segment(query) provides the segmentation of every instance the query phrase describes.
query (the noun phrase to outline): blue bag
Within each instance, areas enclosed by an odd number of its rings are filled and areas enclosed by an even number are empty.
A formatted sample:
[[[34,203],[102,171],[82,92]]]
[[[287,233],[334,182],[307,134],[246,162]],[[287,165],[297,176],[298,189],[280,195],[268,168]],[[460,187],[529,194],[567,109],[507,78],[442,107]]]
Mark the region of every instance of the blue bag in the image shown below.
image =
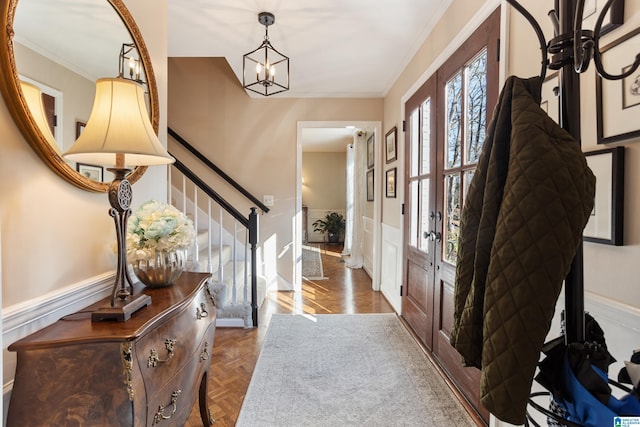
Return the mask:
[[[565,354],[562,371],[565,390],[565,398],[557,402],[566,412],[566,420],[588,427],[600,427],[613,426],[615,418],[621,416],[640,416],[640,402],[633,396],[628,394],[619,399],[610,394],[605,405],[589,391],[577,378],[569,363],[569,356]],[[608,381],[607,373],[594,366],[589,367],[605,385]]]

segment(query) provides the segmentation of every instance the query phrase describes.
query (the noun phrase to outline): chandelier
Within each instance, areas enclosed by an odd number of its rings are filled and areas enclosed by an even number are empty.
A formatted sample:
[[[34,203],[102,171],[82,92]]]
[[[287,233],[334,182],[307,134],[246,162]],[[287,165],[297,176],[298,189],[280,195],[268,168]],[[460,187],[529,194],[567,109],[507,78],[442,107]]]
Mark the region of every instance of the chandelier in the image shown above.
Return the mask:
[[[268,37],[268,27],[275,22],[275,18],[273,14],[268,12],[262,12],[258,14],[258,22],[265,26],[265,36],[261,45],[256,49],[248,53],[243,56],[243,87],[248,90],[266,96],[268,96],[289,90],[289,58],[276,50],[271,44]]]

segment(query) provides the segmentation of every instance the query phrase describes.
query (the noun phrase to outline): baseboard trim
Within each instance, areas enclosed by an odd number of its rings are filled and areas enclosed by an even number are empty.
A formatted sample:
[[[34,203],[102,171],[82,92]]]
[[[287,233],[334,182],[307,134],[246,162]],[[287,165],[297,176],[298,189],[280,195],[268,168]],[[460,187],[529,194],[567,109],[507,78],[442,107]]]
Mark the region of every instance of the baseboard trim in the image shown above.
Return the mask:
[[[239,318],[217,318],[216,321],[216,327],[231,328],[243,328],[245,327],[244,320],[245,319]]]
[[[635,307],[616,301],[607,298],[591,292],[585,292],[585,307],[586,311],[592,311],[610,322],[614,323],[618,326],[640,333],[640,308]]]

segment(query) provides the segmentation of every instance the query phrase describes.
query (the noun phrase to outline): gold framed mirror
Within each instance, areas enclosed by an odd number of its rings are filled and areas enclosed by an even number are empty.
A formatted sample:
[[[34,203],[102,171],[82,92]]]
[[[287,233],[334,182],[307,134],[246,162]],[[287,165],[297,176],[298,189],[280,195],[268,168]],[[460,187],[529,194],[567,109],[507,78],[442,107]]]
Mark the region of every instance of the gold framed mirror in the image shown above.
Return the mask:
[[[88,100],[74,102],[75,91],[81,86],[89,85],[94,90],[96,79],[103,77],[116,77],[121,69],[119,62],[121,50],[126,43],[133,43],[138,53],[142,67],[148,99],[147,105],[154,131],[158,134],[159,112],[157,88],[150,57],[142,36],[132,16],[121,0],[0,0],[2,25],[0,53],[0,89],[13,119],[25,138],[44,163],[65,180],[85,190],[95,192],[106,192],[109,185],[108,177],[103,182],[93,179],[97,175],[85,173],[81,166],[93,166],[102,169],[99,165],[77,165],[66,162],[59,154],[72,145],[90,114],[94,93],[89,91],[82,96]],[[74,130],[66,132],[53,132],[45,125],[40,125],[38,108],[30,109],[31,102],[25,94],[34,83],[41,84],[47,74],[54,74],[57,67],[69,69],[69,74],[79,76],[77,80],[84,80],[83,84],[74,83],[64,99],[71,99],[66,104],[89,104],[85,112],[64,113],[64,128]],[[48,61],[46,66],[32,67],[41,71],[40,78],[35,79],[23,73],[16,56],[25,55],[21,50],[42,61]],[[99,68],[97,57],[103,54],[104,37],[116,32],[117,43],[109,41],[113,55],[106,60],[109,68]],[[37,41],[29,40],[17,31],[22,28],[21,21],[29,23],[33,28],[51,31]],[[81,56],[85,61],[83,65],[63,56],[67,46],[76,48],[75,56]],[[139,166],[126,177],[133,184],[146,172],[146,166]],[[41,46],[50,42],[66,43],[62,45]],[[68,28],[79,32],[74,34],[63,34]],[[41,24],[36,24],[38,15],[41,19]],[[52,83],[53,91],[58,89]],[[75,54],[72,49],[69,55]]]

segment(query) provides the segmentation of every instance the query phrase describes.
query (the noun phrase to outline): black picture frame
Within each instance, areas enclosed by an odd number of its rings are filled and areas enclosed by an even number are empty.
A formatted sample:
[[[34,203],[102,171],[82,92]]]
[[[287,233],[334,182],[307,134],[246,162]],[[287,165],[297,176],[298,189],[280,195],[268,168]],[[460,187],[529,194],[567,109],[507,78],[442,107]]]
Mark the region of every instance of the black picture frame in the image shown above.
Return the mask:
[[[608,14],[605,18],[602,25],[600,35],[604,35],[621,26],[624,22],[624,0],[615,0],[609,9]],[[593,30],[595,26],[595,23],[606,1],[607,0],[586,0],[584,5],[583,22],[583,29]]]
[[[76,121],[76,139],[78,139],[82,133],[85,127],[86,127],[86,123],[84,122]]]
[[[397,168],[393,168],[386,171],[386,181],[385,179],[386,185],[385,184],[386,191],[386,198],[396,198],[397,178]]]
[[[597,144],[615,143],[632,139],[640,138],[640,122],[637,118],[640,114],[640,102],[628,98],[632,95],[624,92],[632,85],[631,80],[640,84],[640,69],[624,79],[616,80],[604,80],[601,76],[596,76]],[[640,45],[640,27],[623,36],[602,49],[602,59],[605,70],[612,74],[619,74],[628,68],[634,58],[629,56],[628,50],[624,48],[625,43],[632,45]],[[635,95],[640,101],[640,87]]]
[[[396,160],[397,160],[397,127],[394,126],[390,131],[386,133],[385,138],[385,146],[386,160],[386,164],[388,164]]]
[[[540,107],[558,124],[560,120],[559,106],[560,108],[559,99],[559,72],[554,72],[547,75],[542,84],[541,91],[541,98]]]
[[[76,171],[80,173],[83,176],[94,181],[99,182],[103,182],[103,167],[95,165],[80,163],[76,163]]]
[[[367,147],[367,169],[370,169],[374,167],[375,161],[375,152],[374,139],[374,135],[372,134],[367,140],[366,149]]]
[[[619,146],[585,153],[588,165],[596,177],[596,191],[593,210],[583,233],[583,241],[619,246],[623,246],[624,180],[624,161],[625,147]]]
[[[366,195],[367,201],[374,201],[374,169],[371,169],[367,171],[366,176]]]

